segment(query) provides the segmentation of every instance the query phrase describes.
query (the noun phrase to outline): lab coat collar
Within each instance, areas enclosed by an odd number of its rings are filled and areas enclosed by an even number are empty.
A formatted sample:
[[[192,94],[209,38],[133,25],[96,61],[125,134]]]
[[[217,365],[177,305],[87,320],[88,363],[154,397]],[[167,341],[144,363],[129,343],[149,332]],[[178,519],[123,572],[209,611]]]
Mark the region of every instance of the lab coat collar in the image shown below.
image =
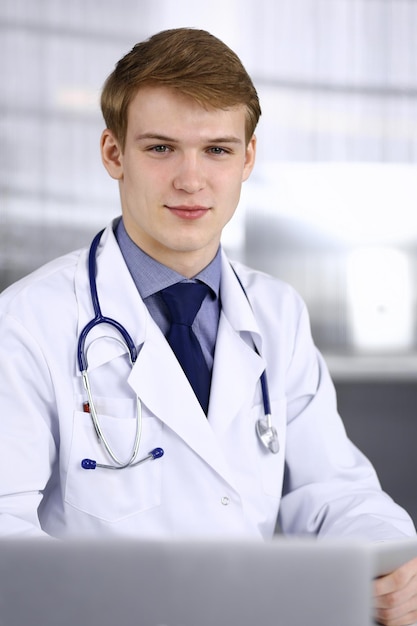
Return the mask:
[[[149,315],[127,268],[113,231],[112,223],[103,232],[96,255],[97,267],[97,274],[96,279],[98,296],[102,314],[119,322],[128,331],[139,350],[145,338],[149,321]],[[127,352],[127,347],[120,342],[120,334],[109,325],[101,324],[92,329],[88,335],[86,342],[88,369],[92,370]],[[75,277],[75,291],[79,309],[78,324],[78,337],[83,328],[94,316],[88,276],[88,249],[80,257]]]
[[[248,284],[245,284],[244,272],[241,265],[230,261],[224,251],[222,251],[221,290],[220,295],[222,308],[235,331],[241,333],[243,337],[250,335],[250,339],[255,345],[259,353],[262,353],[262,339],[259,328],[255,318],[248,294]]]
[[[222,271],[220,295],[222,304],[212,377],[212,392],[210,397],[209,420],[216,430],[225,430],[233,420],[243,405],[251,403],[255,389],[259,382],[260,377],[266,366],[262,356],[262,338],[243,284],[243,277],[239,272],[239,268],[233,268],[224,251],[222,257]]]
[[[144,342],[150,326],[155,325],[139,294],[125,263],[113,231],[113,222],[104,231],[96,254],[97,266],[96,283],[102,314],[117,321],[125,327],[139,350]],[[242,287],[246,288],[237,268],[235,271],[223,250],[220,261],[222,265],[220,294],[222,309],[222,314],[226,316],[231,328],[249,343],[255,345],[258,352],[262,355],[262,339],[251,307]],[[90,331],[86,343],[89,370],[94,369],[127,352],[127,348],[120,342],[120,336],[111,326],[100,324]],[[84,327],[94,316],[88,277],[88,249],[81,254],[75,278],[75,289],[79,312],[78,319],[78,336]]]

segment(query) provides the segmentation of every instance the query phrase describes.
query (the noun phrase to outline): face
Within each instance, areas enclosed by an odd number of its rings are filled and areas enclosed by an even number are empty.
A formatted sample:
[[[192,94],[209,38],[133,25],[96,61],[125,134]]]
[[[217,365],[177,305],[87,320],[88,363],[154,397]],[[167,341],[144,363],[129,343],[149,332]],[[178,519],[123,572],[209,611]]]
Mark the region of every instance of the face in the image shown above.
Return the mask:
[[[123,153],[112,132],[105,130],[102,136],[101,146],[103,162],[109,174],[119,182],[123,218],[126,229],[132,240],[150,256],[186,276],[193,276],[206,266],[216,254],[223,228],[233,215],[239,201],[242,182],[248,178],[253,167],[255,155],[255,137],[246,144],[245,131],[246,110],[244,106],[224,110],[206,109],[184,95],[168,87],[148,87],[140,88],[129,107],[126,140]]]

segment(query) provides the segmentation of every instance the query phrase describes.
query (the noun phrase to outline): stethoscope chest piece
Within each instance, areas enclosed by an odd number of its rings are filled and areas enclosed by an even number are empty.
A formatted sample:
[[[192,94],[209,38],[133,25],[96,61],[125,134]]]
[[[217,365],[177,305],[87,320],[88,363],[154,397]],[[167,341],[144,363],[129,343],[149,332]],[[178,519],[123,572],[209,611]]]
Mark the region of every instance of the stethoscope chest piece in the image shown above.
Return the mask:
[[[269,414],[264,417],[259,419],[256,423],[256,430],[258,437],[261,442],[271,453],[276,454],[278,453],[280,448],[279,444],[278,435],[276,429],[271,422],[271,417]]]

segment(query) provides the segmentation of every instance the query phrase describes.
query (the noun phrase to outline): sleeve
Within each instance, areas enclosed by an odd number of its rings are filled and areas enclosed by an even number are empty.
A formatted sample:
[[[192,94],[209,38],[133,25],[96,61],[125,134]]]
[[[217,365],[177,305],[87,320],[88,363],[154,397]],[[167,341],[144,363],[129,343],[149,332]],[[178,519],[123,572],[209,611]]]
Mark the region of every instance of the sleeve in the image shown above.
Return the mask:
[[[337,410],[336,393],[324,360],[313,344],[307,312],[305,306],[301,315],[288,371],[287,386],[287,400],[288,404],[286,460],[283,493],[279,515],[279,522],[283,532],[300,535],[311,534],[322,536],[343,536],[374,541],[392,540],[415,535],[414,526],[408,514],[400,507],[381,489],[375,470],[369,461],[348,438]]]
[[[45,488],[51,475],[56,452],[56,436],[52,431],[52,416],[54,412],[54,392],[48,367],[40,348],[31,336],[14,317],[0,313],[0,520],[0,537],[11,536],[43,536],[38,517],[38,509]]]

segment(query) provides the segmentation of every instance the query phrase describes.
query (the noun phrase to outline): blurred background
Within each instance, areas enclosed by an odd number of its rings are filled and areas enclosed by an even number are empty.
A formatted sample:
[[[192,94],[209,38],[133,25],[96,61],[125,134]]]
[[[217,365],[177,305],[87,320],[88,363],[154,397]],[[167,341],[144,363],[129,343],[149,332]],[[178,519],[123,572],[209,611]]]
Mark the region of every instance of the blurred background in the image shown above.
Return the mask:
[[[181,0],[1,0],[0,9],[0,289],[57,255],[90,243],[91,236],[119,212],[117,188],[101,166],[98,142],[103,126],[98,104],[101,86],[117,61],[138,41],[168,27],[187,26],[207,29],[230,45],[241,57],[259,92],[263,113],[258,129],[258,161],[253,177],[245,185],[239,209],[222,240],[230,255],[292,283],[305,299],[310,311],[313,336],[325,356],[337,388],[340,410],[350,436],[373,460],[385,489],[417,518],[417,455],[417,325],[416,321],[417,187],[417,0],[407,0]]]

